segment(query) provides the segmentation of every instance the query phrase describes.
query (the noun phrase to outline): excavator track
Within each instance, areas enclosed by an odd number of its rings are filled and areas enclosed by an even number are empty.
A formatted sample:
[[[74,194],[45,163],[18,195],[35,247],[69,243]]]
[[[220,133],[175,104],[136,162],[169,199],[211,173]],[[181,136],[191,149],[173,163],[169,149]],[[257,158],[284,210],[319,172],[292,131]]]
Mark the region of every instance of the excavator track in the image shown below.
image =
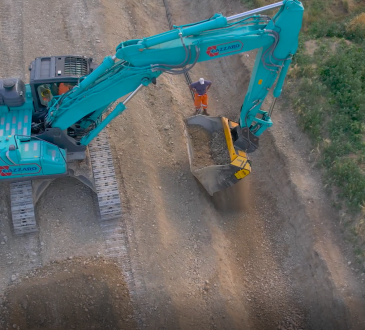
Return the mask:
[[[90,156],[99,206],[100,214],[100,220],[103,221],[117,219],[122,216],[121,200],[120,199],[118,185],[116,178],[111,152],[108,140],[107,134],[104,129],[89,145]]]
[[[10,184],[11,205],[12,219],[14,231],[15,235],[19,235],[38,231],[35,216],[33,199],[32,186],[32,181],[23,181],[21,182],[15,182]]]

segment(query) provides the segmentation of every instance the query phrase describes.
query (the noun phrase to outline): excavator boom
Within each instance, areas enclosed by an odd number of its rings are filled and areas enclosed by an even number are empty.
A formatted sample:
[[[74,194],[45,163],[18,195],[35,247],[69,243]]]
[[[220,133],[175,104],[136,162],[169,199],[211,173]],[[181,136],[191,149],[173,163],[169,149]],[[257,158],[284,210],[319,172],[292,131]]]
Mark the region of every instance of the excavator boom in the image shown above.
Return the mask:
[[[125,110],[127,102],[142,88],[151,84],[163,73],[175,75],[186,73],[198,63],[230,56],[257,49],[257,56],[251,79],[240,113],[239,124],[224,118],[197,116],[186,119],[187,131],[190,125],[202,128],[211,135],[223,133],[229,158],[226,164],[214,164],[206,168],[193,167],[194,151],[194,142],[187,133],[189,155],[192,171],[210,194],[234,184],[250,173],[251,167],[247,154],[258,149],[260,135],[268,128],[272,126],[271,113],[260,108],[276,80],[276,86],[273,93],[275,98],[280,95],[287,71],[298,46],[298,40],[304,8],[299,0],[285,0],[275,4],[229,17],[217,14],[204,21],[178,26],[164,33],[145,38],[125,41],[119,44],[113,56],[107,56],[99,66],[95,66],[90,58],[79,56],[56,56],[36,59],[30,66],[31,80],[26,86],[20,79],[0,79],[0,180],[27,182],[14,187],[14,210],[21,210],[22,199],[17,192],[27,191],[27,204],[32,203],[28,193],[35,187],[34,180],[41,179],[33,198],[34,203],[53,178],[63,175],[71,175],[79,179],[97,192],[102,218],[107,219],[120,216],[120,200],[106,135],[102,131],[108,123]],[[84,160],[90,152],[92,168],[86,174],[81,174],[79,161]],[[272,18],[259,13],[280,6],[276,15]],[[21,214],[19,232],[27,232],[27,222]],[[124,101],[114,104],[118,99],[125,96]]]

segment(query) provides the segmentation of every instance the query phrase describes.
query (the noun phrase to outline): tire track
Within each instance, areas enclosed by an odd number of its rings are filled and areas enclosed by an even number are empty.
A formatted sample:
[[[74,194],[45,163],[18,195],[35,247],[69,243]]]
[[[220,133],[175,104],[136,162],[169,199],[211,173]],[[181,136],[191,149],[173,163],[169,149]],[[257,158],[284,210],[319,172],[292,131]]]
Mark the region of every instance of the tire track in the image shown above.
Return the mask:
[[[118,163],[118,166],[114,166],[116,170],[116,176],[121,196],[122,206],[122,217],[119,219],[101,222],[101,226],[105,239],[106,247],[105,256],[116,260],[124,275],[125,281],[129,290],[131,300],[134,304],[135,314],[135,319],[139,329],[145,328],[145,320],[148,314],[146,301],[147,293],[146,285],[143,276],[144,272],[141,266],[135,234],[133,222],[130,215],[130,207],[129,203],[123,182],[123,175],[118,171],[121,167]],[[114,162],[118,162],[117,151],[111,149]],[[131,252],[133,249],[133,259]]]

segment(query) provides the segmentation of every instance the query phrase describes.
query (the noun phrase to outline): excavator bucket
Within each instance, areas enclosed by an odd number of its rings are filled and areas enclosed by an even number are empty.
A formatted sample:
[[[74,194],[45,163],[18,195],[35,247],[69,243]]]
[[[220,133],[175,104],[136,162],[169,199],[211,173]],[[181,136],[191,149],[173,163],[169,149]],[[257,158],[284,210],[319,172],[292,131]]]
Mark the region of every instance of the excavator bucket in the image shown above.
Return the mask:
[[[229,187],[237,183],[251,172],[251,166],[246,153],[234,146],[234,144],[231,133],[231,129],[238,125],[238,124],[224,117],[210,117],[199,115],[185,119],[185,131],[191,172],[200,182],[211,196],[216,192]]]

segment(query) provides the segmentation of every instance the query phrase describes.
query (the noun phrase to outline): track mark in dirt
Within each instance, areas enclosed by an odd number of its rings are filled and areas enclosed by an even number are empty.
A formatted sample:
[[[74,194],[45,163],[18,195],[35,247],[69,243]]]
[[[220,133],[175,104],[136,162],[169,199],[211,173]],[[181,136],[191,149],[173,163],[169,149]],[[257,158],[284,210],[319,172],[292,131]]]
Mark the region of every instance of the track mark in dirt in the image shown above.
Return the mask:
[[[101,329],[136,329],[130,297],[123,277],[116,263],[100,258],[83,259],[79,258],[53,263],[41,268],[33,270],[18,283],[9,287],[5,294],[5,298],[0,308],[2,319],[0,325],[2,329],[14,329],[31,330],[42,329],[63,330],[76,329],[80,330]]]

